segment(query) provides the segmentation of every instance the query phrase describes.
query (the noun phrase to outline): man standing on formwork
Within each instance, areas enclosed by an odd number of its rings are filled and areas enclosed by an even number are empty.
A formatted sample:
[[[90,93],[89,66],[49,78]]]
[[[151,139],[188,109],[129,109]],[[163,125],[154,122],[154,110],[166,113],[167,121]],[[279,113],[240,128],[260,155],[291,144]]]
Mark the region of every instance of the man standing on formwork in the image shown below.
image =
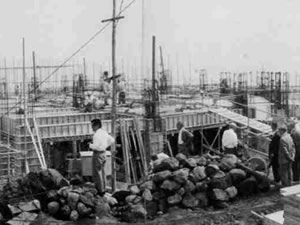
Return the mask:
[[[178,138],[178,153],[181,153],[187,156],[187,157],[191,156],[189,155],[194,152],[193,139],[193,134],[188,131],[184,128],[184,126],[182,122],[178,122],[176,126],[177,126],[177,130],[179,131]]]
[[[106,132],[106,131],[102,129],[102,124],[100,119],[95,119],[91,121],[93,131],[95,132],[93,136],[93,143],[89,143],[89,147],[92,151],[93,149],[92,166],[92,171],[93,179],[100,196],[104,196],[106,189],[105,179],[106,179],[104,167],[105,167],[106,157],[106,149],[112,145],[115,141],[113,137]]]
[[[229,124],[229,129],[225,130],[222,137],[222,147],[225,154],[234,154],[238,156],[237,148],[238,146],[238,139],[237,135],[235,131],[237,127],[237,125],[233,122]]]
[[[281,137],[280,140],[279,152],[278,157],[279,167],[281,182],[283,186],[291,186],[292,182],[292,165],[294,161],[295,153],[295,146],[293,140],[291,136],[287,131],[287,126],[283,123],[279,128],[279,133]]]

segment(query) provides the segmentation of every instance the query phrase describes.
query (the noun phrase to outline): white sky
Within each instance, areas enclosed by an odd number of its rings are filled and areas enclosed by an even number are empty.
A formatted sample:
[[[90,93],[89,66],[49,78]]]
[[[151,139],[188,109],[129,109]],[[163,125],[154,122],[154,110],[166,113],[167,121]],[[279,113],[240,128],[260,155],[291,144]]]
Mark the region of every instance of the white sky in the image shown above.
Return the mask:
[[[196,69],[207,68],[210,73],[215,74],[223,69],[233,70],[254,69],[259,69],[263,66],[268,69],[275,69],[288,70],[292,72],[299,70],[300,64],[300,0],[294,0],[173,0],[145,0],[146,6],[146,24],[145,29],[147,66],[151,67],[151,36],[156,34],[157,44],[163,47],[166,64],[170,66],[176,77],[178,64],[180,77],[185,74],[186,80],[191,81],[189,63],[191,67],[191,72],[193,76]],[[1,19],[0,24],[0,61],[2,57],[12,58],[21,56],[21,40],[24,36],[26,40],[26,58],[31,57],[31,51],[35,50],[38,58],[57,59],[62,60],[70,55],[102,26],[101,20],[112,17],[112,0],[0,0],[1,5],[0,10]],[[124,14],[125,18],[118,24],[117,39],[118,69],[132,72],[135,66],[139,72],[141,49],[141,0],[137,0]],[[76,57],[79,61],[84,55],[87,61],[94,61],[108,68],[111,58],[111,30],[110,27]],[[131,0],[124,0],[124,5],[128,4]],[[117,0],[118,6],[122,0]]]

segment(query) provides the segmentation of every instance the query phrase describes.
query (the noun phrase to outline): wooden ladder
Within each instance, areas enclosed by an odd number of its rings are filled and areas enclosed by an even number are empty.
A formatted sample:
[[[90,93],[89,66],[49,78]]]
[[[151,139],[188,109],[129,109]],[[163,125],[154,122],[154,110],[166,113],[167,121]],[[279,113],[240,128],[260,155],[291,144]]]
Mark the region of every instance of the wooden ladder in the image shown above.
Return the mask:
[[[31,137],[34,147],[36,153],[40,163],[42,169],[47,169],[47,166],[45,158],[44,153],[41,142],[41,139],[39,133],[38,125],[35,118],[33,118],[33,128],[35,129],[32,129],[29,123],[28,119],[26,119],[25,123]]]

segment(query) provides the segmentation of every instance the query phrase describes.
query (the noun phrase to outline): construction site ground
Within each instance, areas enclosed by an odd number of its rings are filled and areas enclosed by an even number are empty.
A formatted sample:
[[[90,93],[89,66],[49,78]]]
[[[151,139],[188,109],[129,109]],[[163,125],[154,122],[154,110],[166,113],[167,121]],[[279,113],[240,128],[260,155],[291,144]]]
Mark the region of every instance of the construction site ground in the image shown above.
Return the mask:
[[[230,203],[228,208],[219,210],[212,207],[205,209],[198,209],[194,210],[177,208],[179,207],[170,208],[168,213],[159,216],[152,220],[148,220],[135,224],[164,225],[204,225],[256,225],[263,224],[262,219],[252,213],[254,212],[260,215],[266,215],[283,209],[279,190],[274,190],[267,193],[256,194],[256,195],[246,198],[240,198]],[[96,220],[94,219],[84,219],[74,222],[59,221],[49,217],[44,214],[41,214],[38,220],[34,222],[34,225],[46,224],[53,225],[77,225],[88,224],[92,225],[113,224],[129,224],[127,223],[121,223],[115,218],[111,216],[106,216],[101,219]]]

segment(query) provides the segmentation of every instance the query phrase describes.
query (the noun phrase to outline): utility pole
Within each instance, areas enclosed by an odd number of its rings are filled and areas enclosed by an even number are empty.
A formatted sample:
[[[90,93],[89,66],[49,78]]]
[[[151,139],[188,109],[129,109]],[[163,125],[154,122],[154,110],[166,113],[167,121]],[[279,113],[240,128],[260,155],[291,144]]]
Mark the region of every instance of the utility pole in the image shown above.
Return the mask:
[[[37,101],[37,89],[36,74],[36,70],[35,57],[35,53],[33,50],[32,54],[33,62],[33,79],[34,79],[33,81],[34,85],[33,83],[34,93],[34,100],[32,101]]]
[[[116,25],[117,25],[116,21],[125,17],[121,16],[116,17],[116,0],[113,0],[113,10],[112,19],[102,20],[102,22],[112,22],[112,76],[113,86],[112,107],[112,122],[111,127],[112,135],[116,140],[116,121],[117,115],[116,117],[117,112],[116,103],[116,78],[115,80],[116,72],[116,63],[115,59],[116,53]],[[111,148],[112,152],[111,160],[112,170],[112,191],[114,192],[116,189],[116,174],[115,161],[115,157],[114,155],[116,150],[116,146],[114,143]]]
[[[155,76],[156,78],[155,74],[156,70],[155,69],[155,57],[156,43],[156,39],[154,35],[152,38],[152,101],[154,102],[156,101],[155,84]]]

